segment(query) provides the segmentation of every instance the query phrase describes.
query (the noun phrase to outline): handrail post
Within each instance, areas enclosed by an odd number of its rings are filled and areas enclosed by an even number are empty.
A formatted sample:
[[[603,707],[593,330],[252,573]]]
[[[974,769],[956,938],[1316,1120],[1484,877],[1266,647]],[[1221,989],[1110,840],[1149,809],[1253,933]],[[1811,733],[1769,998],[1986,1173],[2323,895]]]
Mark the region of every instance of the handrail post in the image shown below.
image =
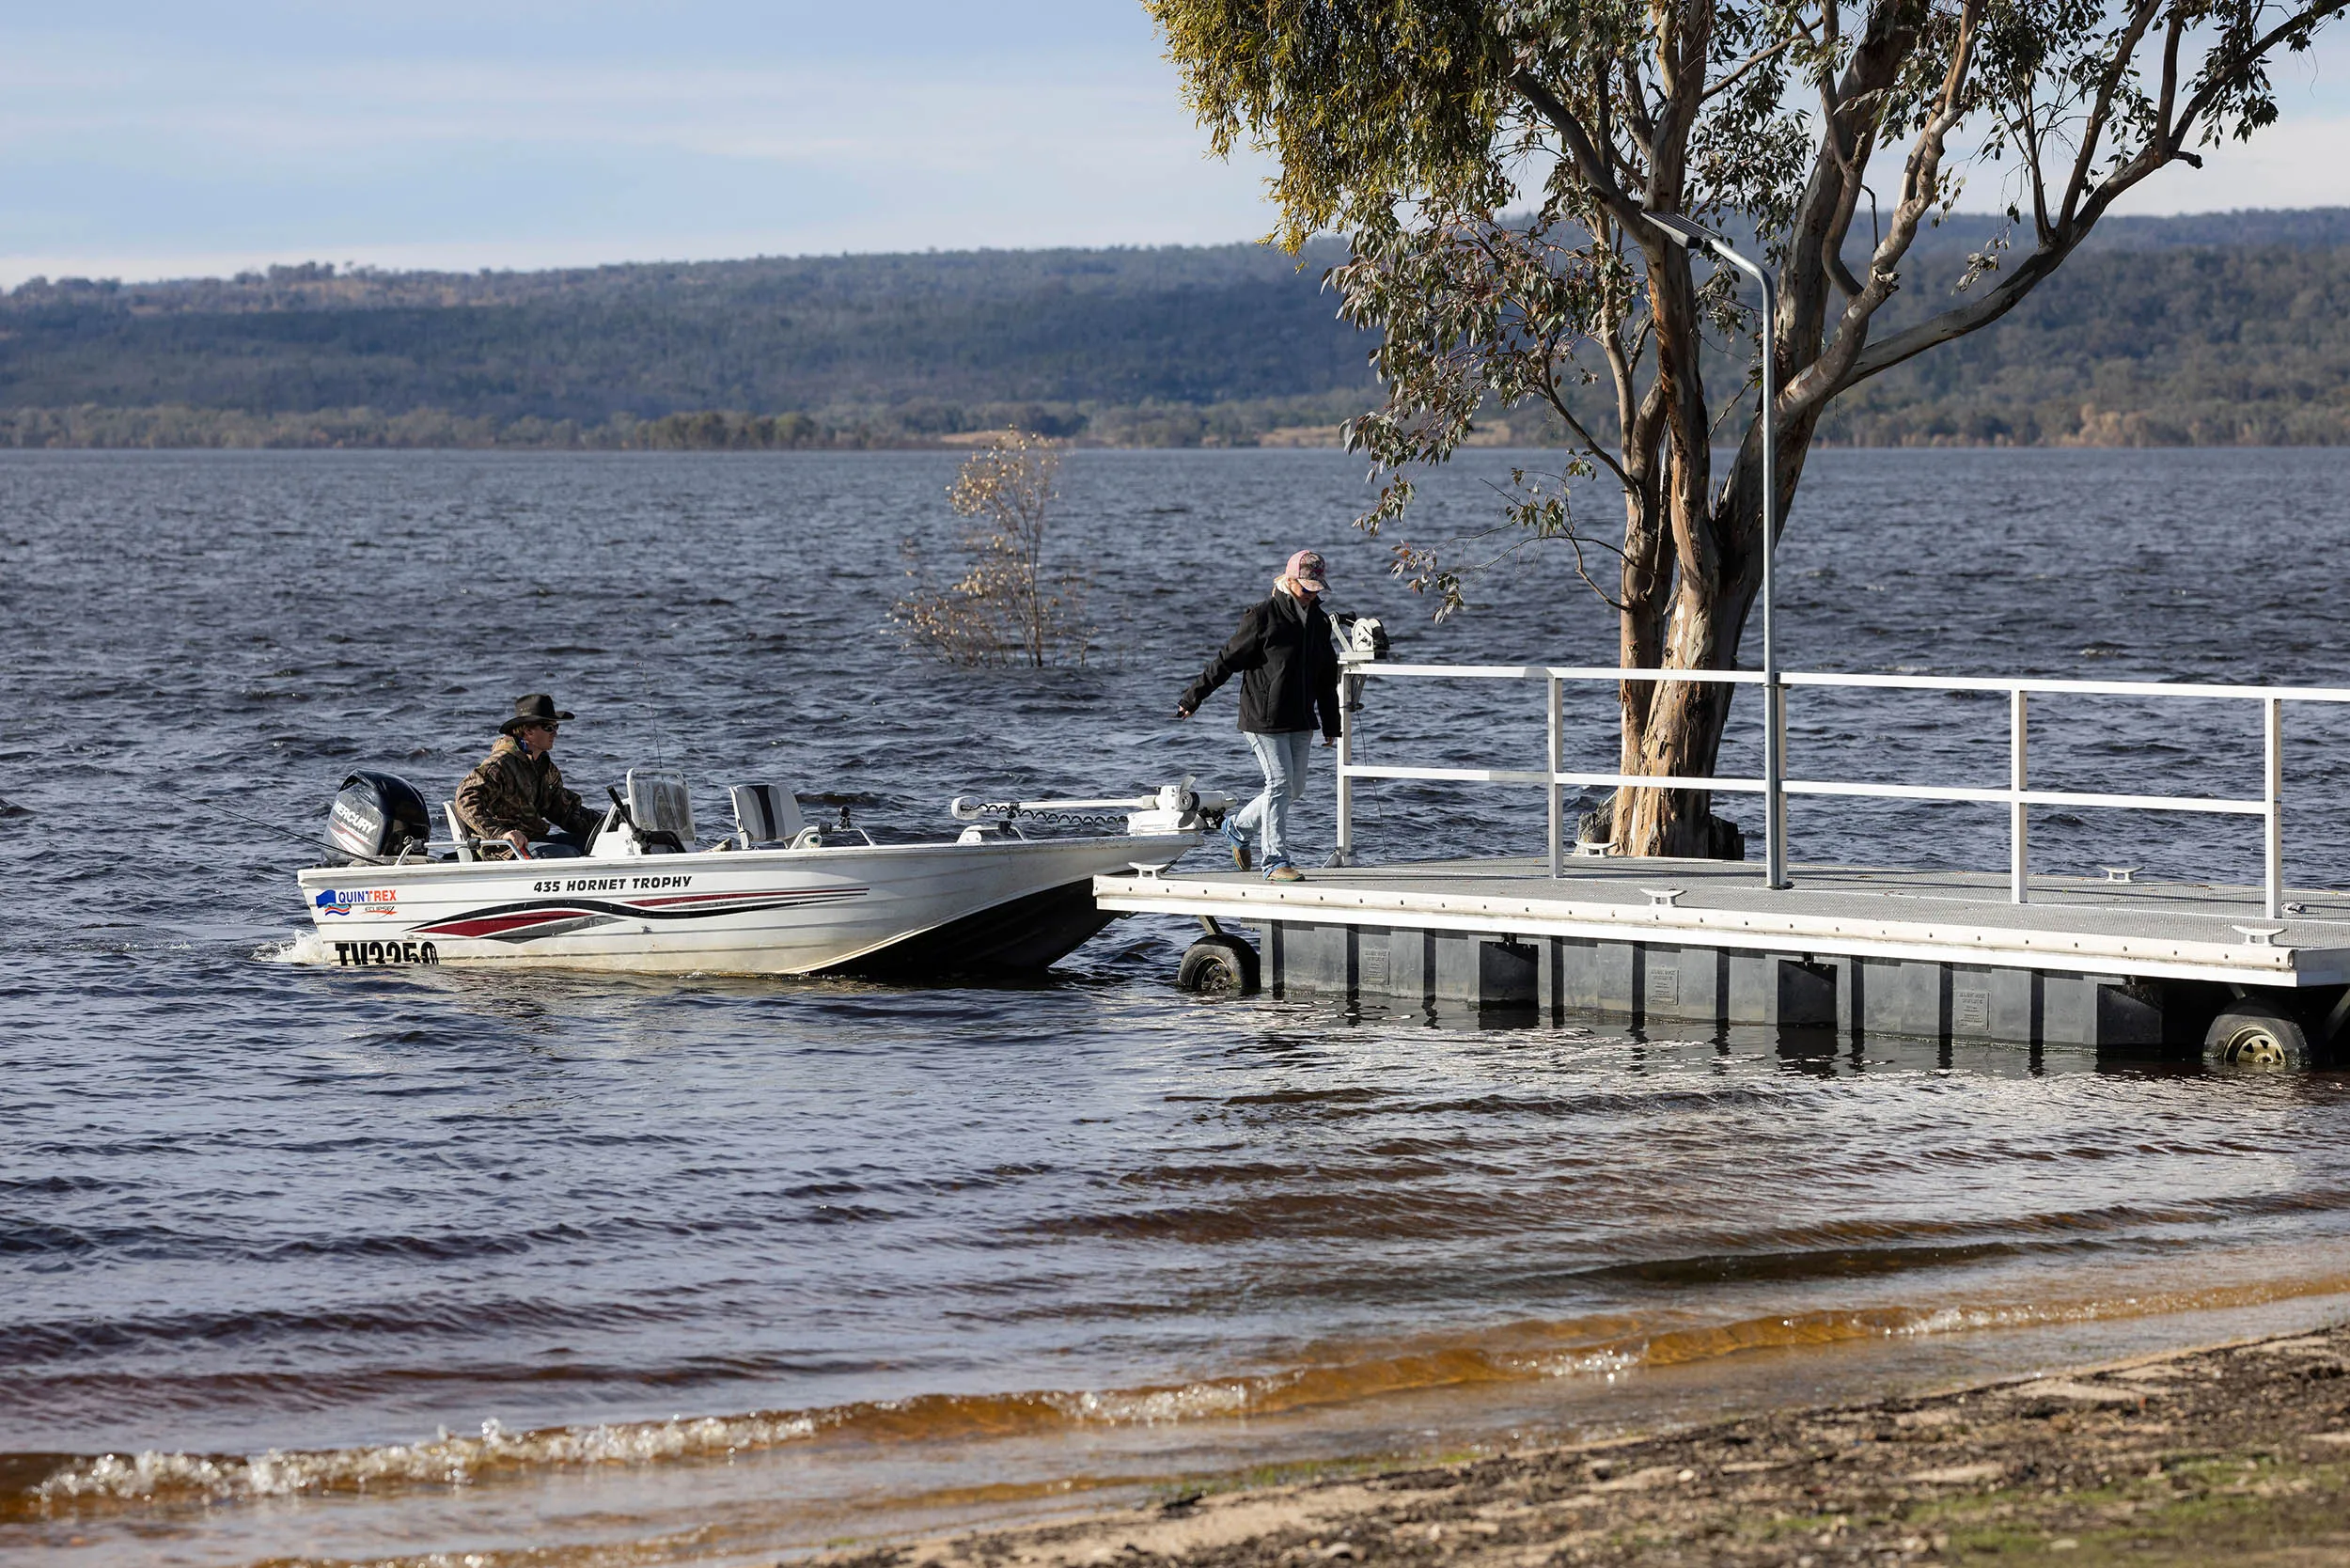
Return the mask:
[[[2281,785],[2282,779],[2281,700],[2276,697],[2263,698],[2264,741],[2264,917],[2274,920],[2283,917],[2283,902]]]
[[[2027,788],[2028,764],[2029,705],[2027,691],[2019,687],[2011,689],[2011,902],[2019,905],[2029,902],[2029,809],[2022,796]]]
[[[1332,864],[1340,868],[1353,866],[1352,779],[1348,771],[1351,762],[1353,720],[1346,698],[1346,682],[1342,675],[1340,682],[1340,722],[1336,759],[1335,846]]]
[[[1563,745],[1561,705],[1562,683],[1555,673],[1546,675],[1546,731],[1548,828],[1549,874],[1554,880],[1563,877],[1565,869],[1564,800],[1558,776],[1563,769]]]

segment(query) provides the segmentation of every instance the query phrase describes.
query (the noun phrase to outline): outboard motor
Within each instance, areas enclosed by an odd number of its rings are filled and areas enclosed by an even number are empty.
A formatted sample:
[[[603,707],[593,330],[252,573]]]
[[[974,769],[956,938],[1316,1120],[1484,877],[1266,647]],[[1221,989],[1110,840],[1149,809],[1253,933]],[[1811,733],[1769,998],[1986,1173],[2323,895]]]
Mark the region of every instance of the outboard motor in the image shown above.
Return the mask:
[[[326,844],[337,864],[365,863],[394,859],[413,850],[420,850],[431,838],[430,820],[423,795],[405,780],[390,773],[362,770],[347,776],[331,808]]]

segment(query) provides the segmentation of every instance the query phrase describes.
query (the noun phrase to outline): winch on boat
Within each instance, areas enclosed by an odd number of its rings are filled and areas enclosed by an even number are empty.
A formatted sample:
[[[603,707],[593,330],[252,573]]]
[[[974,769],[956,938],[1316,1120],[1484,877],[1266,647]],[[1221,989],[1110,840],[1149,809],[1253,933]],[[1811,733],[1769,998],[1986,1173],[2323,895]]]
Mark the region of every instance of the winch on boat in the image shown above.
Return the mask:
[[[612,971],[913,975],[1035,971],[1055,962],[1110,922],[1091,896],[1094,875],[1132,869],[1154,872],[1173,864],[1233,807],[1230,797],[1198,792],[1189,778],[1139,796],[985,802],[958,797],[948,814],[964,826],[952,840],[878,844],[842,810],[836,823],[810,823],[793,792],[774,784],[732,787],[733,830],[706,842],[698,832],[685,777],[670,769],[637,769],[616,790],[584,857],[520,859],[464,832],[451,805],[440,808],[446,833],[436,839],[423,793],[394,774],[367,769],[348,776],[329,812],[329,864],[298,873],[315,929],[292,957],[328,965],[528,964]]]

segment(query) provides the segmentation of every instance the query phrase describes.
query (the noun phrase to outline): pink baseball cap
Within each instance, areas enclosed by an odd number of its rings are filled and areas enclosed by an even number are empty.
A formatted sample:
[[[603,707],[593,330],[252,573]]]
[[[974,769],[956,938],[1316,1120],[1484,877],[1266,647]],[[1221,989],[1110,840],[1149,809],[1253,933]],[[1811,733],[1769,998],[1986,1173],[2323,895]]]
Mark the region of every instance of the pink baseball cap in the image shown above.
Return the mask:
[[[1323,557],[1317,552],[1308,549],[1296,551],[1288,560],[1283,575],[1296,581],[1302,588],[1317,593],[1326,591],[1326,567]]]

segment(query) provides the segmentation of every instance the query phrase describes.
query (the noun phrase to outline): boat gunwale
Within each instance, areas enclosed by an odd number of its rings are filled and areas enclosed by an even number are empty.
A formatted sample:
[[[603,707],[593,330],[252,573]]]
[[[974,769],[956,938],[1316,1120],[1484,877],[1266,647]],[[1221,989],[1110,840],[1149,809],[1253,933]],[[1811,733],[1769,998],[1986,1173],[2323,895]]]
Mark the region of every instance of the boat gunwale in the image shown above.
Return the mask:
[[[305,886],[314,879],[349,881],[373,873],[396,873],[399,879],[420,876],[432,880],[511,874],[537,868],[555,867],[556,875],[633,870],[636,875],[669,874],[714,861],[713,870],[830,861],[854,856],[880,855],[896,857],[950,850],[984,849],[994,854],[1024,854],[1113,844],[1162,848],[1183,841],[1185,853],[1204,839],[1198,830],[1146,835],[1102,835],[1051,839],[994,839],[972,844],[951,839],[905,844],[820,845],[804,849],[700,850],[671,854],[609,856],[564,856],[527,860],[440,860],[305,867],[295,873]]]

